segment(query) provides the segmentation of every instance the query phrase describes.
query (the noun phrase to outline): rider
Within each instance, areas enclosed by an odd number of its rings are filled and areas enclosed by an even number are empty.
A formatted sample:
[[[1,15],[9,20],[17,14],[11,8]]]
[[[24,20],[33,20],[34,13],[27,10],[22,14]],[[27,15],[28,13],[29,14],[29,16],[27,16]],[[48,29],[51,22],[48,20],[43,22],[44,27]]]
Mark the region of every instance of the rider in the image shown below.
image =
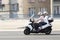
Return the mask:
[[[40,17],[36,20],[35,21],[35,25],[37,31],[39,27],[40,30],[42,28],[40,27],[45,28],[47,26],[49,26],[48,18],[48,14],[47,11],[44,11],[44,13],[39,12],[38,14]],[[43,25],[44,25],[44,26],[43,27]]]
[[[49,26],[50,24],[48,20],[49,20],[48,12],[46,11],[45,10],[43,14],[44,18],[44,22],[46,23],[43,27],[42,25],[42,29],[43,29]]]
[[[39,25],[40,27],[45,24],[46,24],[44,21],[44,16],[42,12],[38,12],[39,18],[38,19],[34,21],[35,29],[38,30]]]

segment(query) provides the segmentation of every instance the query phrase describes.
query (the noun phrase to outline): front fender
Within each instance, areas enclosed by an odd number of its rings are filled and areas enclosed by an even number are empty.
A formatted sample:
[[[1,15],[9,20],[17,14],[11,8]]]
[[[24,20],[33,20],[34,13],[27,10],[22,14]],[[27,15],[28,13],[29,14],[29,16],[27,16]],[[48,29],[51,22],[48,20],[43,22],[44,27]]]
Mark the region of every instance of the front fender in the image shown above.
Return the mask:
[[[32,28],[33,29],[31,25],[27,25],[29,26],[26,26],[26,28],[29,28],[31,32]]]

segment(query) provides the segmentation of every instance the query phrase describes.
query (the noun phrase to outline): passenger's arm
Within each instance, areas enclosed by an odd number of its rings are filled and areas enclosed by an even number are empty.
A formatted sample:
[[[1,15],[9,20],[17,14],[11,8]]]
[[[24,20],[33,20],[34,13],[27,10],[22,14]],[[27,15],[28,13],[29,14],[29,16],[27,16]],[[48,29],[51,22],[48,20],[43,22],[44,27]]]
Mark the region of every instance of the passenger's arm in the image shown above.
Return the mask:
[[[42,15],[41,17],[40,17],[36,20],[35,21],[36,23],[39,22],[43,21],[44,19]]]

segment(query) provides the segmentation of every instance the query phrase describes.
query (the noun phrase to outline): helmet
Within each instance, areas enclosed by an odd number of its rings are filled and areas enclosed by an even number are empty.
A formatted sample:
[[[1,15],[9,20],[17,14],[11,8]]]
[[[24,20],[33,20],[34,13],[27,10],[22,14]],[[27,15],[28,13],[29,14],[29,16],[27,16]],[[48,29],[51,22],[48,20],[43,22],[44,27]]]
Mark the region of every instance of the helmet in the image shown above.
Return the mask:
[[[38,15],[42,15],[42,12],[38,12]]]
[[[46,11],[44,11],[43,14],[48,14],[48,12]]]

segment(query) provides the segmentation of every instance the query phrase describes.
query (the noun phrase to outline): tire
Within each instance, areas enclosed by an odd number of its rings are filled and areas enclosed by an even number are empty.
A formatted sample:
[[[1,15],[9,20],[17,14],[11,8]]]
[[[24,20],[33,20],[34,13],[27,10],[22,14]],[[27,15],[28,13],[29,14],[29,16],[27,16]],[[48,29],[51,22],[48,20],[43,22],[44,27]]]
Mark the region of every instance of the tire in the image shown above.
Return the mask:
[[[26,35],[29,35],[30,33],[30,29],[28,28],[27,27],[24,31],[25,36]]]
[[[51,34],[51,30],[45,33],[46,35],[50,35]]]

